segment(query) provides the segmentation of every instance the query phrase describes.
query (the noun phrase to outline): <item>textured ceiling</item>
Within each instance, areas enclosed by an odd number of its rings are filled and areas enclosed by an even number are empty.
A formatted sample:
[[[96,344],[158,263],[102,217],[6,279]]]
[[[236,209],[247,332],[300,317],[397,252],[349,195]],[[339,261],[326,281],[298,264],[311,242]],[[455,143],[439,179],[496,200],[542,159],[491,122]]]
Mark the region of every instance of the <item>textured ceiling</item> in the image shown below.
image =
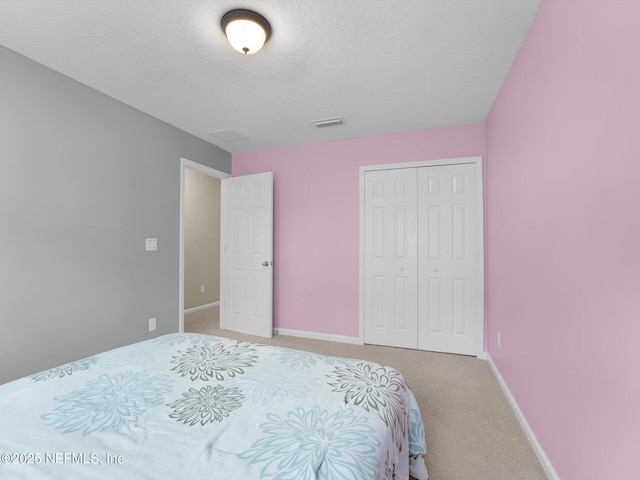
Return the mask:
[[[0,44],[233,153],[289,145],[484,121],[535,15],[540,0],[62,0],[0,0]],[[258,54],[244,56],[231,49],[219,26],[221,15],[234,8],[252,8],[269,19],[273,37]],[[343,115],[345,126],[316,129],[309,121]],[[209,132],[232,128],[249,138],[231,142],[215,138]]]

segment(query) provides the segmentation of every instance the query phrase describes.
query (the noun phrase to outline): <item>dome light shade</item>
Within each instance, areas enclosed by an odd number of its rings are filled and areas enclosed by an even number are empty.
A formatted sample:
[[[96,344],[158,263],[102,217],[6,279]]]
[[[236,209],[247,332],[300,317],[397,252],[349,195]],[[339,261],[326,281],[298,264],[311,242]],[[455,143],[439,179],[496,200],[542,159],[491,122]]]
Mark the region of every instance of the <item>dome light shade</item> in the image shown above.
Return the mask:
[[[264,44],[269,38],[271,33],[271,29],[267,20],[257,13],[249,10],[241,9],[228,11],[221,19],[221,26],[229,42],[233,48],[241,53],[248,54],[253,54],[260,50]]]

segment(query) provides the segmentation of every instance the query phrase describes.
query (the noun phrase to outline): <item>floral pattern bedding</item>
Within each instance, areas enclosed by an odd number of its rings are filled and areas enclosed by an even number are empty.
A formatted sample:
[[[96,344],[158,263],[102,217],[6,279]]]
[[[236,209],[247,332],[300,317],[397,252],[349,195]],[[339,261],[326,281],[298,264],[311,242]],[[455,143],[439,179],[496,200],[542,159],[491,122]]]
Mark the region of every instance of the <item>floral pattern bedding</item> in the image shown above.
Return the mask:
[[[80,360],[0,386],[0,479],[174,479],[373,480],[408,479],[409,473],[419,480],[428,478],[422,457],[426,450],[422,420],[415,398],[398,371],[377,364],[197,334],[170,334]]]

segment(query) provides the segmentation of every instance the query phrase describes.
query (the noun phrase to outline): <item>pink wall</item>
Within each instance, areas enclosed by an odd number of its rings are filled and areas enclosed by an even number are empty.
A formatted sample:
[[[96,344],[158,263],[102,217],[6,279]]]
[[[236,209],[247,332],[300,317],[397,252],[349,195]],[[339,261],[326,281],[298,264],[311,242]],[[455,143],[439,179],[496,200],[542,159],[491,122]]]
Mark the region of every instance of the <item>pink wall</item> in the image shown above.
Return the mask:
[[[484,155],[484,128],[481,124],[383,135],[238,154],[232,156],[232,175],[241,175],[270,171],[274,172],[274,326],[280,328],[357,337],[359,326],[359,167],[367,165]]]
[[[639,479],[640,429],[640,126],[640,1],[544,1],[487,121],[486,191],[487,284],[489,352],[559,476],[564,480]],[[501,331],[502,348],[496,347],[496,332]]]

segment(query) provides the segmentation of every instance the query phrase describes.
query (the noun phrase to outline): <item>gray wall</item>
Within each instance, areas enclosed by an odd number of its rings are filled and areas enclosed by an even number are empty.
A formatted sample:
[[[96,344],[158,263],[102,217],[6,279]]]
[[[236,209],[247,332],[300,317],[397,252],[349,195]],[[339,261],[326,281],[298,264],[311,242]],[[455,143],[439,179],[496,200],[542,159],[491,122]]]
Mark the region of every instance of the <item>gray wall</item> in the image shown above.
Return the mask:
[[[178,330],[180,156],[226,172],[231,172],[231,154],[0,46],[0,383],[109,349]],[[158,237],[158,252],[145,252],[145,237]],[[157,331],[148,333],[148,318],[157,317]]]

